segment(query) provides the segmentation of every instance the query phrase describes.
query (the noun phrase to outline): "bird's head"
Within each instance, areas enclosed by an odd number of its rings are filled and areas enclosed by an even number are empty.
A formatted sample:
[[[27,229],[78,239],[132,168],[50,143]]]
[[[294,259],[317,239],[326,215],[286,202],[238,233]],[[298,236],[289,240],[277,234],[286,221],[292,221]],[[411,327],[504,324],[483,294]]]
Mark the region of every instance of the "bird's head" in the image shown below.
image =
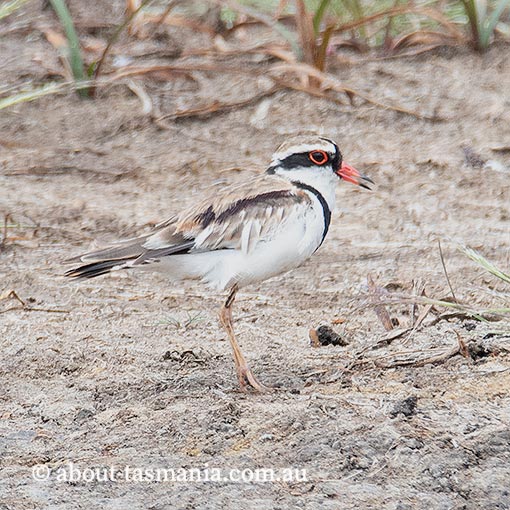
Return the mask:
[[[322,175],[326,178],[334,176],[370,190],[369,184],[373,184],[372,180],[368,177],[360,174],[356,169],[343,161],[338,145],[330,139],[317,136],[299,136],[285,141],[274,153],[266,173],[275,173],[291,180],[300,180],[299,175],[304,178]]]

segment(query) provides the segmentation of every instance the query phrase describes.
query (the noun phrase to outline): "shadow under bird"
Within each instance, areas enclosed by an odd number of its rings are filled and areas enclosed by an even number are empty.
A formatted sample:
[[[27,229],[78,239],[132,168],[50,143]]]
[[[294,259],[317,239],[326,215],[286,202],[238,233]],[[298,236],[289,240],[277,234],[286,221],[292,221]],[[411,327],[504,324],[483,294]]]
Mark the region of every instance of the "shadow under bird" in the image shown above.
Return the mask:
[[[119,242],[110,247],[84,254],[68,261],[83,264],[67,272],[66,276],[78,278],[91,278],[121,269],[148,269],[164,272],[171,280],[198,279],[217,289],[229,291],[220,312],[220,319],[230,341],[240,386],[244,391],[249,387],[260,392],[269,389],[259,381],[249,367],[234,334],[232,308],[238,290],[250,284],[257,283],[300,266],[321,246],[327,234],[335,204],[335,186],[342,179],[367,189],[372,180],[344,162],[338,145],[330,139],[318,136],[299,136],[288,140],[276,150],[268,167],[264,173],[241,184],[225,188],[222,192],[209,197],[156,226],[152,231],[140,237]]]

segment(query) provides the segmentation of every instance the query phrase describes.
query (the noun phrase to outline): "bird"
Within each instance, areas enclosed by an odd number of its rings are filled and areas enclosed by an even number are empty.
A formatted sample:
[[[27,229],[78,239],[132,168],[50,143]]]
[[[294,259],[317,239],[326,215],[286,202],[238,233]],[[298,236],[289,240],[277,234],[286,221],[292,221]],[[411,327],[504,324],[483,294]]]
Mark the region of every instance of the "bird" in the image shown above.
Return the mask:
[[[120,241],[102,249],[71,258],[67,262],[81,264],[65,272],[66,276],[79,279],[96,277],[117,270],[149,269],[164,273],[171,281],[197,279],[215,289],[226,292],[226,298],[220,309],[219,318],[231,344],[240,390],[262,392],[272,389],[259,381],[249,366],[237,341],[234,330],[232,309],[238,291],[243,288],[297,268],[320,248],[328,232],[335,203],[336,184],[343,180],[369,190],[373,181],[345,162],[336,141],[317,135],[298,135],[288,139],[277,148],[264,172],[239,184],[229,186],[174,215],[142,236]]]

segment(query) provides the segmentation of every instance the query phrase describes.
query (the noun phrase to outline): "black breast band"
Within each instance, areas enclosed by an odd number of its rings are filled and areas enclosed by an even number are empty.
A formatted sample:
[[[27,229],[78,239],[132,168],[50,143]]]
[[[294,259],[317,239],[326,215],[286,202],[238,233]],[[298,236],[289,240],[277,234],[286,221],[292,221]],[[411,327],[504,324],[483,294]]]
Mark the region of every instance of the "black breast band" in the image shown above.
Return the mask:
[[[314,194],[317,198],[322,206],[324,218],[324,228],[322,238],[320,243],[317,249],[321,246],[328,232],[331,220],[331,211],[329,207],[327,202],[323,196],[318,190],[313,187],[298,181],[292,181],[292,184],[299,188],[310,192]]]

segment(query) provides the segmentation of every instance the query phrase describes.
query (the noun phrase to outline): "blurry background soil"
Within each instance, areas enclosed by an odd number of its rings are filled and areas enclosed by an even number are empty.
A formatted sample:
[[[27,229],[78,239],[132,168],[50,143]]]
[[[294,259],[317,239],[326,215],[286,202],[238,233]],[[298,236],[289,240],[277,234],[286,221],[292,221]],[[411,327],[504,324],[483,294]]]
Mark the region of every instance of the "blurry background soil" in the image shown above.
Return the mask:
[[[0,249],[0,508],[103,508],[107,509],[220,508],[275,508],[510,509],[510,327],[506,321],[483,323],[462,314],[445,318],[433,309],[414,333],[391,339],[375,313],[366,276],[370,276],[379,292],[413,293],[413,281],[422,283],[429,298],[450,296],[438,249],[439,239],[456,299],[478,309],[508,307],[508,288],[459,252],[457,244],[472,246],[505,270],[510,261],[510,67],[508,46],[499,45],[482,56],[465,49],[443,50],[401,59],[353,58],[350,64],[338,62],[330,70],[340,81],[385,103],[396,104],[436,119],[425,120],[361,102],[339,105],[298,92],[280,91],[245,106],[197,118],[169,119],[158,123],[143,113],[141,99],[122,83],[100,90],[96,100],[81,100],[74,94],[50,96],[0,112],[0,215],[7,228]],[[141,233],[203,196],[263,171],[274,148],[289,135],[312,130],[337,140],[346,160],[378,183],[373,193],[339,184],[337,206],[328,238],[319,252],[300,269],[240,292],[234,312],[239,340],[253,369],[263,382],[283,389],[263,396],[239,392],[229,345],[216,317],[223,297],[193,282],[176,285],[160,275],[125,273],[77,283],[64,278],[62,261],[99,244]],[[106,466],[255,468],[288,466],[307,470],[307,483],[65,483],[32,481],[31,466],[42,463],[55,468],[70,460],[82,467]],[[0,76],[2,84],[13,85],[29,80],[44,82],[59,65],[55,52],[35,24],[58,25],[51,13],[34,1],[2,27]],[[243,101],[268,89],[264,78],[213,72],[142,81],[161,115],[214,103]],[[311,348],[307,331],[320,325],[330,325],[348,344]],[[164,44],[178,52],[194,41],[192,30],[174,27]],[[397,328],[407,328],[411,320],[411,304],[387,307]],[[451,352],[434,363],[399,363],[399,359]],[[70,2],[78,17],[81,4]],[[26,306],[9,295],[12,289]]]

